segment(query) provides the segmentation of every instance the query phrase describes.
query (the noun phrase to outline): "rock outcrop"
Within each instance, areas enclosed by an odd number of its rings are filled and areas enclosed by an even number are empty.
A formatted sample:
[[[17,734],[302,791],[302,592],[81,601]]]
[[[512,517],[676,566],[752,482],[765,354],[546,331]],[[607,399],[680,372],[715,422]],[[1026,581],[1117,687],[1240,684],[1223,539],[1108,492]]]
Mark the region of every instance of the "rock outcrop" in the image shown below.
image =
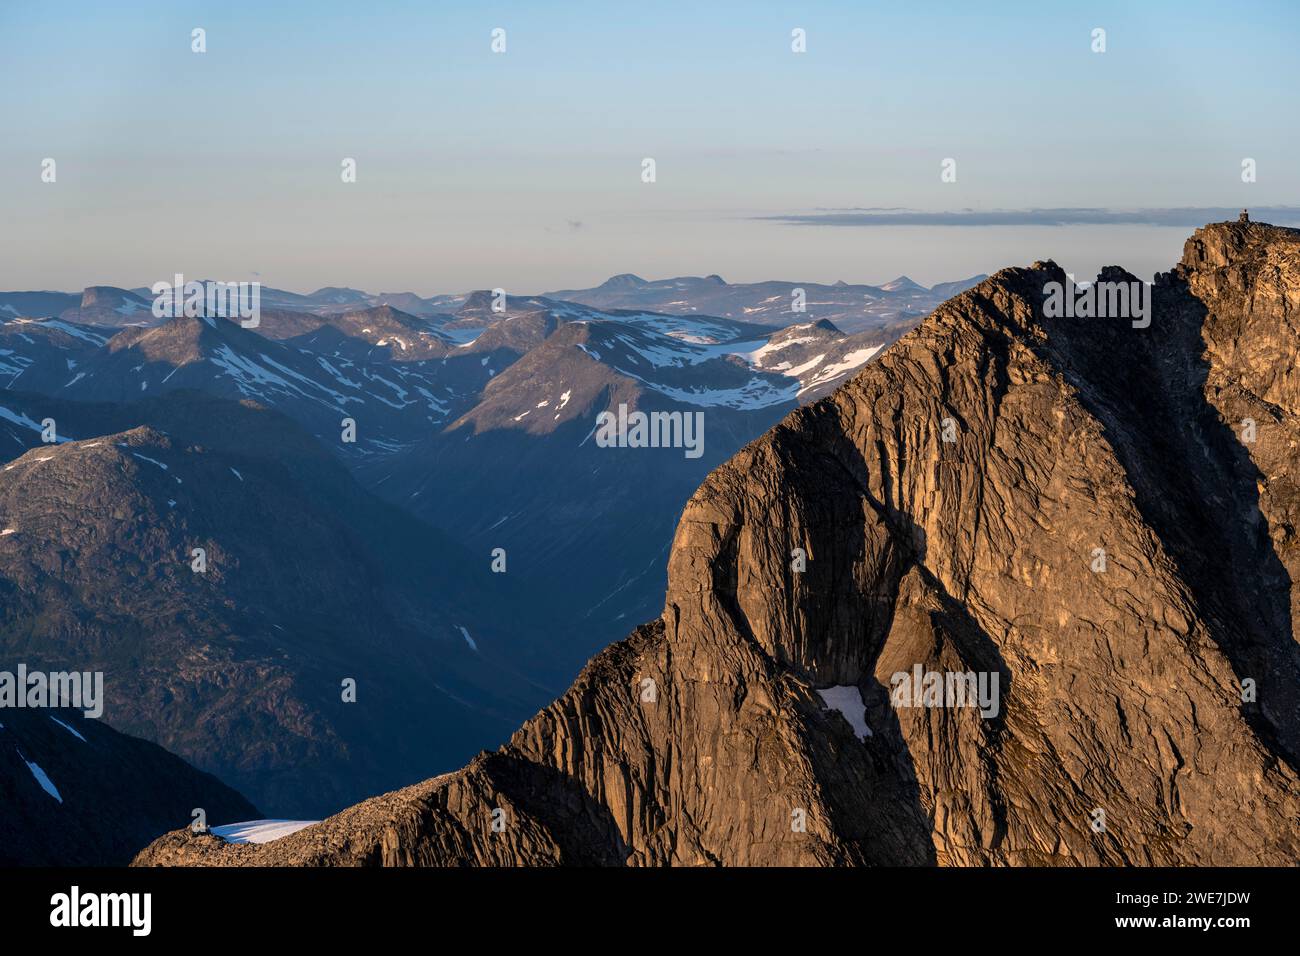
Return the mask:
[[[1130,316],[1075,319],[1044,308],[1053,283],[1073,291],[1053,262],[1005,270],[953,299],[832,396],[798,410],[712,473],[687,504],[673,543],[664,615],[597,656],[566,694],[523,726],[505,746],[457,772],[367,801],[317,825],[264,846],[234,846],[179,830],[141,852],[136,864],[279,865],[845,865],[854,864],[1047,865],[1293,864],[1300,853],[1300,649],[1296,641],[1298,524],[1300,232],[1249,223],[1207,225],[1188,241],[1181,265],[1154,282],[1149,327]],[[983,709],[947,699],[895,699],[899,676],[968,674],[996,693]],[[1135,282],[1119,269],[1106,269],[1099,283]]]

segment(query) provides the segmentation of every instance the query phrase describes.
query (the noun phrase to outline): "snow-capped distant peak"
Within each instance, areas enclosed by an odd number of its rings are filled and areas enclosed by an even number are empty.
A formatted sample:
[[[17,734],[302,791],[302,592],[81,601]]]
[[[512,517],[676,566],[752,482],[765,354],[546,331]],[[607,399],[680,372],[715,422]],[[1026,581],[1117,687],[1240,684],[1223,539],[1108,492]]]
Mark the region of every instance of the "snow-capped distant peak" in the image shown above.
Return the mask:
[[[905,291],[928,292],[927,288],[915,282],[915,281],[904,275],[896,278],[880,286],[883,290],[891,292]]]

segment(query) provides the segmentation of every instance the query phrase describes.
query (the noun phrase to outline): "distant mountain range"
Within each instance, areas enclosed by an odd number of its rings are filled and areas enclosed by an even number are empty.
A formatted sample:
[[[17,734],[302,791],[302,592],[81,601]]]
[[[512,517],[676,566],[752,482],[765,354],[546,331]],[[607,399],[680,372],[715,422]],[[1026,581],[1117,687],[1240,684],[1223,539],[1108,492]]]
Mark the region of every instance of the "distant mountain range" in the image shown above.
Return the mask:
[[[570,674],[638,617],[652,614],[663,588],[667,545],[680,507],[706,473],[797,405],[828,393],[917,320],[934,296],[902,279],[885,288],[784,283],[729,286],[716,277],[649,283],[617,276],[584,296],[653,303],[665,310],[584,305],[552,296],[507,296],[502,304],[488,291],[422,300],[332,288],[305,295],[263,289],[260,325],[254,330],[220,318],[154,318],[146,289],[88,288],[79,298],[52,293],[0,293],[0,310],[56,312],[57,316],[16,316],[0,325],[0,387],[78,402],[132,403],[154,396],[189,390],[232,401],[250,400],[283,413],[301,425],[375,493],[443,530],[479,555],[505,547],[511,571],[566,635],[561,675]],[[702,457],[597,449],[592,434],[597,413],[624,404],[631,409],[708,413]],[[806,312],[789,311],[794,288],[804,289]],[[356,422],[356,442],[341,442],[343,418]],[[705,306],[749,316],[752,321],[707,314]],[[863,329],[846,335],[828,315]]]
[[[987,278],[981,275],[927,289],[903,275],[880,286],[840,283],[827,284],[774,281],[731,285],[717,275],[648,281],[629,273],[611,278],[594,289],[556,291],[550,296],[605,309],[642,309],[679,314],[703,314],[736,319],[768,326],[786,326],[803,314],[791,311],[797,290],[801,291],[808,316],[832,322],[844,332],[880,331],[906,331],[944,300]]]
[[[983,274],[926,288],[903,275],[882,285],[780,281],[730,284],[717,275],[648,280],[628,273],[612,277],[595,288],[552,291],[542,297],[586,305],[601,310],[628,310],[729,318],[767,327],[781,327],[811,318],[831,321],[845,333],[908,327],[940,303],[987,278]],[[46,292],[0,292],[0,317],[56,317],[78,323],[116,327],[157,322],[150,314],[154,297],[149,287],[126,289],[102,286],[86,288],[82,293]],[[326,287],[310,293],[296,293],[263,286],[260,292],[262,309],[320,315],[362,311],[383,306],[423,319],[459,313],[468,302],[485,297],[483,292],[422,297],[410,292],[374,294],[350,288]],[[806,312],[793,310],[796,290],[801,290]]]

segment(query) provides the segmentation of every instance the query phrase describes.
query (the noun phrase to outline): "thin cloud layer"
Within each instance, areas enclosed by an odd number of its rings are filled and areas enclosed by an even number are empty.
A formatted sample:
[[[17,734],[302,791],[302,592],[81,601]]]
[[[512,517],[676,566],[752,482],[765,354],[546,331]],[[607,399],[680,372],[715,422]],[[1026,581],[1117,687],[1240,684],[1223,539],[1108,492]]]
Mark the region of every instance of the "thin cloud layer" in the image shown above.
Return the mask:
[[[799,214],[753,217],[759,220],[774,221],[791,225],[850,226],[1055,226],[1078,225],[1132,225],[1194,228],[1208,222],[1235,219],[1241,210],[1230,207],[1180,207],[1169,208],[1120,210],[1103,208],[1058,208],[1011,210],[965,210],[933,212],[871,208],[850,208]],[[1250,208],[1251,219],[1278,225],[1300,225],[1300,206],[1266,206]]]

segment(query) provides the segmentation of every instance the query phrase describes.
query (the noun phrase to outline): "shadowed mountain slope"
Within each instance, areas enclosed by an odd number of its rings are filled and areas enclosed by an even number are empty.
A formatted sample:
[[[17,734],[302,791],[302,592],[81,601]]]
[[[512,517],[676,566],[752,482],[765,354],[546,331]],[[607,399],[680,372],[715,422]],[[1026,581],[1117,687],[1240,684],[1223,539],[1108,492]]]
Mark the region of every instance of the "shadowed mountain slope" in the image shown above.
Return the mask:
[[[362,490],[339,463],[288,419],[268,409],[183,393],[127,405],[88,405],[5,392],[2,406],[12,436],[25,434],[32,447],[0,469],[0,660],[47,668],[105,672],[105,721],[117,729],[151,739],[238,787],[273,814],[322,815],[354,801],[385,779],[391,787],[463,761],[493,737],[500,739],[550,693],[539,683],[554,655],[523,625],[507,583],[435,531]],[[57,422],[59,443],[42,444],[39,423],[47,417]],[[356,680],[355,703],[343,701],[342,685]],[[203,569],[195,570],[195,548],[203,550]]]
[[[100,720],[86,719],[80,711],[65,709],[22,709],[0,708],[0,848],[0,866],[122,866],[129,863],[141,844],[190,820],[192,809],[202,808],[212,822],[253,819],[260,815],[254,806],[221,782],[157,746],[116,732]]]

